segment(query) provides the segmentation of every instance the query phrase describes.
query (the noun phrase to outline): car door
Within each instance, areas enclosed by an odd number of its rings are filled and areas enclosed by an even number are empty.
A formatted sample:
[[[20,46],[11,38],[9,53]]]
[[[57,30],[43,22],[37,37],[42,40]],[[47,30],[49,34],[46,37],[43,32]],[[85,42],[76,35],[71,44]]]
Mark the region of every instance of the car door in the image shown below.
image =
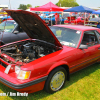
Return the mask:
[[[84,61],[88,63],[86,64],[89,65],[96,62],[98,58],[99,60],[100,56],[99,53],[100,55],[100,44],[98,40],[98,38],[95,32],[96,31],[85,31],[84,34],[83,39],[81,43],[81,44],[88,45],[88,48],[87,49],[83,49],[83,51],[85,55],[84,57],[85,57]]]
[[[84,34],[83,38],[80,45],[87,45],[88,47],[89,48],[85,48],[79,49],[79,48],[75,51],[73,52],[76,54],[73,54],[77,56],[73,57],[73,60],[71,64],[72,64],[70,70],[71,74],[72,73],[83,68],[92,64],[96,62],[97,62],[98,59],[100,59],[100,43],[98,39],[98,37],[95,32],[96,31],[85,31]]]

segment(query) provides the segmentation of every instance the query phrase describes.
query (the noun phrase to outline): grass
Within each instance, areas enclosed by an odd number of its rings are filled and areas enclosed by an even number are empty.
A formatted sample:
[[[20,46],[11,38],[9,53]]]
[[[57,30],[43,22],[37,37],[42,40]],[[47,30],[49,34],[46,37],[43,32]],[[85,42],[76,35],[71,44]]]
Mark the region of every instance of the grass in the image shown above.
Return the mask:
[[[88,67],[71,75],[70,80],[65,83],[65,85],[62,90],[59,91],[53,94],[46,93],[44,90],[34,93],[30,94],[28,94],[28,97],[23,96],[25,97],[19,96],[21,97],[11,96],[0,96],[0,100],[100,100],[100,64],[95,64],[93,65]],[[18,92],[11,89],[0,83],[0,93],[4,93],[11,92],[16,93]]]

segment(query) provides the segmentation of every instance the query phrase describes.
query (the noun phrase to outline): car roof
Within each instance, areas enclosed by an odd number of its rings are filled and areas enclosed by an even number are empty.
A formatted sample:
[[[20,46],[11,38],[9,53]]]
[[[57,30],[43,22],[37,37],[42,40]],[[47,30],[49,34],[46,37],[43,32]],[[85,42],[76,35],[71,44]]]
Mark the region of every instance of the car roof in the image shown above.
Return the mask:
[[[55,26],[67,28],[70,28],[71,29],[83,31],[92,30],[98,30],[98,28],[93,27],[89,26],[79,25],[52,25]]]

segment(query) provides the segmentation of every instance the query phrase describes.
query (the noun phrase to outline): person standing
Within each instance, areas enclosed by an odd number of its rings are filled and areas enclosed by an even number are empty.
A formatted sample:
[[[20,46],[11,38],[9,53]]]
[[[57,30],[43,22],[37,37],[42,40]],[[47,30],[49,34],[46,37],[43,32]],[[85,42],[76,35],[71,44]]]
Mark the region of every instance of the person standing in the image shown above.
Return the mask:
[[[57,13],[55,13],[55,23],[56,25],[59,24],[60,20],[59,18],[59,14]]]
[[[57,26],[57,13],[55,13],[55,23]]]

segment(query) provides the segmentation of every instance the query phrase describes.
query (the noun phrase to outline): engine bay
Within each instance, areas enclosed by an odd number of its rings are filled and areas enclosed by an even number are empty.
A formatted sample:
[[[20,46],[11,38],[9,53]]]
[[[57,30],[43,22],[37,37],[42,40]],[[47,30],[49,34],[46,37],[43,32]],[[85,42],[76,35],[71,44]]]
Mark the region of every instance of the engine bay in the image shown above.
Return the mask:
[[[3,60],[9,63],[10,63],[9,60],[11,58],[15,59],[14,60],[14,62],[19,62],[28,63],[37,59],[44,56],[56,51],[57,51],[57,48],[53,45],[46,42],[41,41],[37,40],[28,40],[26,41],[19,42],[12,44],[2,47],[1,48],[1,53],[0,55]],[[7,58],[5,55],[2,54],[5,54],[10,57]]]

